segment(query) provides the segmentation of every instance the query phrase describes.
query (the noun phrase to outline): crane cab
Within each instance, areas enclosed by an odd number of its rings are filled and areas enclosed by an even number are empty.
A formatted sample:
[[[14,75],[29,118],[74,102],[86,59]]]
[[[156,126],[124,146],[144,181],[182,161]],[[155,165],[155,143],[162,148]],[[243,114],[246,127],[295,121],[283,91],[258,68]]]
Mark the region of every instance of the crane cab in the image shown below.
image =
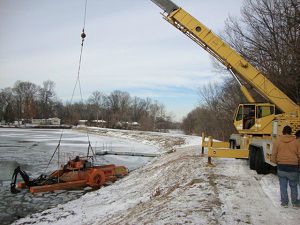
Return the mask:
[[[240,104],[237,109],[234,116],[234,125],[237,131],[241,134],[253,134],[270,135],[272,131],[272,121],[274,120],[275,116],[275,107],[273,104],[265,103],[257,103],[253,104],[249,103],[251,104]]]

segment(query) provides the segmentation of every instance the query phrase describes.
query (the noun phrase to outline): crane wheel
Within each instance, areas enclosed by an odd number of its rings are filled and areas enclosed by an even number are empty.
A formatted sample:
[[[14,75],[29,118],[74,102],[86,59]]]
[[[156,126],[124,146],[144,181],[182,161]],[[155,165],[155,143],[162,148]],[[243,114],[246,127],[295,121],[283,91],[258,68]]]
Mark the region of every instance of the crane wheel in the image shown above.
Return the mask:
[[[256,162],[256,155],[257,149],[254,148],[256,147],[250,146],[249,151],[249,161],[250,169],[252,170],[256,170],[256,164],[255,166]]]
[[[255,166],[255,167],[257,174],[267,174],[268,172],[268,167],[266,163],[265,162],[263,151],[260,149],[258,149],[256,153]]]
[[[105,182],[105,175],[103,171],[99,170],[93,170],[89,176],[87,184],[91,187],[96,188],[100,188]]]

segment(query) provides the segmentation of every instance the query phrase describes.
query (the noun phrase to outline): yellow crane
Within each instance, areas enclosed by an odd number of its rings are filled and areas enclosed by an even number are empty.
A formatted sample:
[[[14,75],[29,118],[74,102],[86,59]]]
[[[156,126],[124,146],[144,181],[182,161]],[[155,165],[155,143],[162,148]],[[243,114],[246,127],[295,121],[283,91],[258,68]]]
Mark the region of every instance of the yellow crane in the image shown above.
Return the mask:
[[[239,105],[234,116],[234,125],[238,133],[230,136],[229,142],[212,142],[212,138],[208,143],[203,140],[202,144],[208,147],[208,157],[249,158],[250,169],[254,169],[259,173],[264,173],[268,172],[269,165],[276,166],[270,162],[270,157],[272,153],[272,141],[280,135],[284,126],[288,125],[291,126],[294,132],[300,128],[300,106],[294,102],[259,71],[219,37],[203,24],[183,9],[170,0],[151,0],[164,11],[162,14],[164,19],[195,42],[210,54],[227,68],[238,82],[244,95],[249,103]],[[256,103],[254,99],[243,83],[248,84],[268,101],[265,103]]]

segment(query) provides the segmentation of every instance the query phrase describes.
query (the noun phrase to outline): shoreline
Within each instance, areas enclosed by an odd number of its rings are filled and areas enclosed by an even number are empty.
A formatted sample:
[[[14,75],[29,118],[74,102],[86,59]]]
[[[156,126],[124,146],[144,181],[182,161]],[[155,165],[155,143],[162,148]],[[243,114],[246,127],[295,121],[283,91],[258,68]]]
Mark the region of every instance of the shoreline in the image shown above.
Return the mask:
[[[0,129],[2,128],[7,129],[7,128],[22,129],[72,129],[73,126],[71,125],[42,125],[24,126],[26,125],[20,126],[10,126],[2,125],[1,124]]]

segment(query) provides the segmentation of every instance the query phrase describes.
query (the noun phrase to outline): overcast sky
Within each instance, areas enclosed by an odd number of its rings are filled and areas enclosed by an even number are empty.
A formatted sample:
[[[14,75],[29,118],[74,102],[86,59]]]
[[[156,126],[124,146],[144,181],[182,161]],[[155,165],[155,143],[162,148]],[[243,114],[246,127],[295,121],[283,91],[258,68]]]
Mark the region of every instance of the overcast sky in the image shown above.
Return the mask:
[[[213,72],[210,56],[183,34],[162,19],[161,9],[149,0],[88,0],[87,10],[86,31],[87,36],[83,54],[82,70],[80,76],[85,100],[93,91],[98,90],[107,94],[116,89],[129,92],[132,96],[149,97],[165,104],[168,112],[172,112],[178,121],[198,104],[197,88],[207,83],[221,80],[222,76]],[[81,41],[80,35],[83,24],[83,17],[85,0],[25,0],[0,0],[0,88],[12,87],[17,80],[30,81],[40,85],[46,80],[53,80],[56,84],[56,93],[62,101],[70,100],[76,79]],[[242,0],[174,0],[175,3],[183,8],[211,29],[216,33],[222,32],[225,19],[230,15],[239,16]],[[78,89],[75,93],[78,99],[80,94]]]

